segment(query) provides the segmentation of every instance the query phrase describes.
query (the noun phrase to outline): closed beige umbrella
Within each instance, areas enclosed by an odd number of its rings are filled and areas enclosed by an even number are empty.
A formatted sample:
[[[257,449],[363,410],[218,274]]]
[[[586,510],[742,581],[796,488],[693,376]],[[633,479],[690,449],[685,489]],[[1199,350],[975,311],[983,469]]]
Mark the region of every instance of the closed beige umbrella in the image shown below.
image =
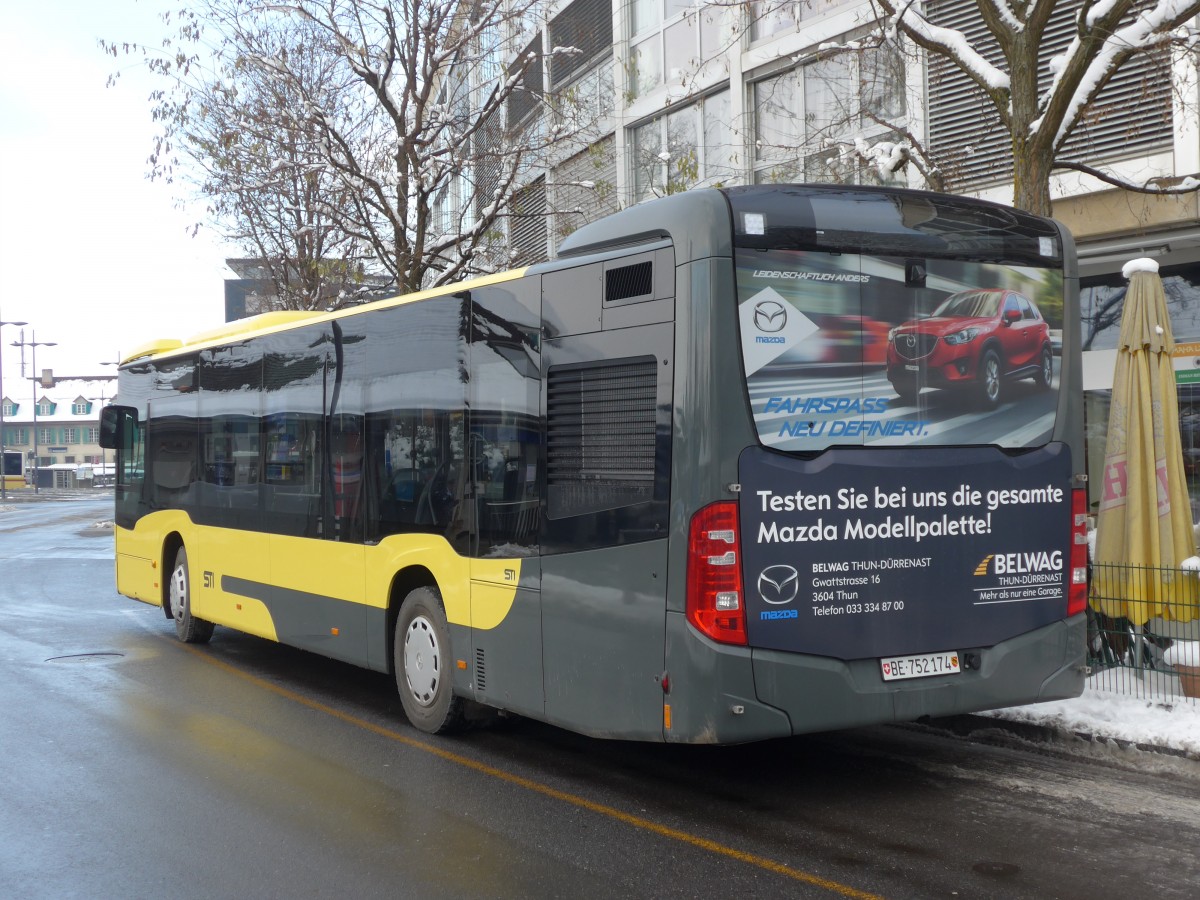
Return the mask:
[[[1123,271],[1129,282],[1122,316],[1102,480],[1102,497],[1097,525],[1095,561],[1098,565],[1094,605],[1109,616],[1123,617],[1140,626],[1156,616],[1186,622],[1196,609],[1197,578],[1179,573],[1179,564],[1196,553],[1190,503],[1183,466],[1177,396],[1172,359],[1174,346],[1162,283],[1154,260],[1145,259],[1129,262]],[[1163,574],[1103,568],[1104,564],[1163,567]]]

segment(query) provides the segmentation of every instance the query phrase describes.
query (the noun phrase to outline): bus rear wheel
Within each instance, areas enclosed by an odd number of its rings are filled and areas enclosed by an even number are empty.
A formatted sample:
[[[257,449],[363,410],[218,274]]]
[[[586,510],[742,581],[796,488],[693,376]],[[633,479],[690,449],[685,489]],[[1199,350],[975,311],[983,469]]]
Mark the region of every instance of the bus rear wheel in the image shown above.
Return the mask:
[[[417,729],[432,734],[450,732],[461,727],[464,720],[465,701],[453,693],[452,658],[448,626],[440,595],[435,588],[421,587],[410,592],[401,605],[394,636],[394,663],[397,686],[406,716]]]
[[[213,623],[195,617],[192,613],[189,571],[186,550],[181,546],[177,551],[168,589],[169,611],[174,621],[178,639],[185,643],[206,643],[211,639],[214,629]]]

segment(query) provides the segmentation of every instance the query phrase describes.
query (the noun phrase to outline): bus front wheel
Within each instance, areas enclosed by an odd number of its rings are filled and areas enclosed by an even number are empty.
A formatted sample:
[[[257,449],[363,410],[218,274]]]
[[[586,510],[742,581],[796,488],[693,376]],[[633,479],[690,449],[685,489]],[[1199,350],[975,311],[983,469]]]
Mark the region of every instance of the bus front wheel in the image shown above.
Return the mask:
[[[440,595],[435,588],[421,587],[410,592],[402,603],[394,635],[394,665],[397,684],[404,710],[411,723],[420,730],[432,734],[448,732],[460,727],[463,721],[465,704],[463,698],[454,695],[452,681],[452,658],[447,621]]]
[[[183,643],[206,643],[211,639],[214,629],[213,623],[194,617],[191,610],[190,580],[186,550],[181,546],[177,552],[170,580],[168,595],[171,616],[174,620],[177,636]]]

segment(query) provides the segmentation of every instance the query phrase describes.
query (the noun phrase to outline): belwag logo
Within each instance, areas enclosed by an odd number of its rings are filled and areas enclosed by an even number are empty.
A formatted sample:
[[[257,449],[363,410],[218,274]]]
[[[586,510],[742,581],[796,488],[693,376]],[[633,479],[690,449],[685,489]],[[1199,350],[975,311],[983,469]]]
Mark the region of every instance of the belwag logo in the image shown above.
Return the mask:
[[[974,574],[980,576],[988,574],[989,564],[993,574],[1000,575],[1032,574],[1061,572],[1063,568],[1063,555],[1060,550],[996,554],[990,554],[984,557],[976,567]]]
[[[766,333],[775,333],[783,330],[787,322],[787,315],[785,306],[777,301],[765,300],[757,303],[754,309],[753,320],[756,328],[760,331]]]
[[[790,565],[772,565],[763,570],[758,577],[757,588],[761,598],[768,604],[777,605],[783,605],[792,602],[798,594],[799,588],[799,571]]]

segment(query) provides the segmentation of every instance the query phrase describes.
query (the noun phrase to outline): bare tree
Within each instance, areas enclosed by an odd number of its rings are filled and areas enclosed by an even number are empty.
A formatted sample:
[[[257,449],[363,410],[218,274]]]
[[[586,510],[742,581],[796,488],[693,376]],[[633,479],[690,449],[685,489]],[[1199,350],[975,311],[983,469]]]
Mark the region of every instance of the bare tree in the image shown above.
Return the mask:
[[[336,67],[336,57],[307,23],[300,22],[252,34],[219,81],[205,83],[184,136],[194,163],[191,172],[200,176],[198,184],[226,238],[249,250],[267,271],[274,290],[271,307],[287,309],[336,309],[358,295],[368,280],[363,240],[338,225],[330,210],[349,208],[353,203],[346,186],[322,165],[320,135],[307,117],[296,114],[307,98],[320,98],[323,108],[335,109],[345,103],[352,86]],[[296,80],[279,79],[253,61],[266,55],[287,60]]]
[[[1147,53],[1194,52],[1196,34],[1188,26],[1200,12],[1200,3],[1193,0],[1078,0],[1072,36],[1065,51],[1048,60],[1043,59],[1048,26],[1061,0],[974,0],[980,19],[986,27],[985,39],[972,41],[961,31],[931,22],[930,4],[923,6],[911,0],[873,0],[880,12],[877,23],[879,38],[892,41],[901,33],[932,57],[943,59],[967,75],[981,92],[1010,141],[1015,205],[1041,215],[1051,213],[1050,176],[1057,169],[1086,173],[1118,187],[1153,193],[1174,193],[1196,190],[1200,183],[1195,176],[1137,184],[1122,180],[1074,154],[1067,142],[1094,112],[1098,97],[1118,72],[1136,58]]]
[[[183,162],[204,172],[200,191],[212,199],[212,213],[253,252],[284,259],[276,244],[290,240],[288,259],[312,261],[316,275],[346,282],[384,279],[394,290],[413,291],[489,270],[506,257],[494,251],[509,215],[525,215],[513,202],[543,164],[548,147],[570,141],[583,124],[559,103],[551,126],[541,114],[510,121],[510,107],[518,98],[539,113],[549,106],[528,74],[543,63],[535,35],[543,0],[291,0],[260,6],[243,0],[204,0],[195,12],[178,13],[166,53],[107,44],[112,53],[143,53],[152,69],[170,80],[153,98],[153,116],[163,127],[151,161],[153,177],[176,177]]]

